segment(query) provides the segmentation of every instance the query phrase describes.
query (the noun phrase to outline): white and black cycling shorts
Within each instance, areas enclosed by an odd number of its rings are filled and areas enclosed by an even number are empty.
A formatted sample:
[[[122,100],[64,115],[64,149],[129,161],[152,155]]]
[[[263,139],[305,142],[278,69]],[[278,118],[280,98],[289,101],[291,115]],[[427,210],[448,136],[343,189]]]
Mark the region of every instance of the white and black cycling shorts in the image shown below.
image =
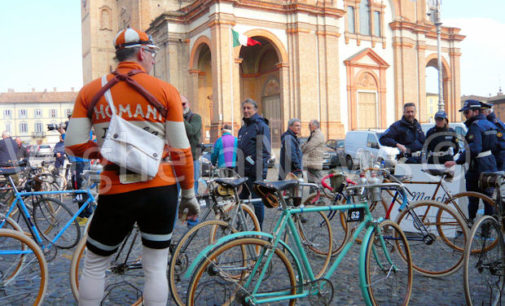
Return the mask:
[[[106,195],[100,195],[98,201],[98,205],[93,216],[89,229],[87,243],[87,248],[98,255],[107,256],[113,254],[118,248],[124,239],[132,229],[136,222],[141,232],[143,246],[158,249],[169,248],[175,222],[177,207],[177,189],[176,185],[170,185],[133,191],[125,193]]]

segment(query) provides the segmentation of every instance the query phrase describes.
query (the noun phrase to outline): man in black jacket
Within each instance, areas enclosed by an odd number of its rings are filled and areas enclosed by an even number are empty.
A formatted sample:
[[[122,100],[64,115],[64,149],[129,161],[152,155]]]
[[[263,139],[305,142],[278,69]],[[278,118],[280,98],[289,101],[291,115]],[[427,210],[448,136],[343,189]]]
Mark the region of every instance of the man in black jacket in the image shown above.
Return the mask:
[[[303,173],[302,170],[302,153],[299,140],[297,136],[300,134],[301,127],[301,123],[299,119],[293,118],[288,121],[288,127],[287,131],[282,134],[281,137],[280,163],[279,174],[279,180],[285,179],[286,175],[291,172],[292,173],[299,177],[301,177]]]
[[[455,130],[449,127],[448,126],[448,119],[447,114],[443,111],[439,111],[434,115],[435,122],[435,126],[428,130],[426,136],[427,155],[429,164],[443,164],[447,161],[454,161],[453,157],[459,150],[458,139]]]
[[[2,140],[0,140],[0,163],[5,164],[18,161],[17,160],[18,146],[16,142],[13,138],[10,137],[10,133],[8,131],[4,131],[3,133],[2,131]]]
[[[402,154],[407,156],[407,160],[406,163],[420,163],[421,159],[420,154],[419,154],[423,147],[425,136],[418,121],[415,119],[416,111],[416,107],[414,103],[405,103],[403,110],[403,115],[402,119],[392,124],[379,139],[380,143],[385,146],[396,147],[400,150]]]
[[[249,197],[249,190],[253,197],[257,198],[253,191],[253,183],[257,180],[262,180],[266,179],[268,169],[267,164],[271,154],[271,140],[270,129],[268,125],[268,121],[257,113],[258,106],[254,100],[248,98],[242,103],[243,119],[244,124],[240,129],[238,133],[238,141],[237,164],[239,172],[243,176],[248,178],[247,185],[250,188],[243,188],[243,192],[240,196],[244,199]],[[260,225],[262,225],[264,216],[264,203],[254,203],[255,213],[258,218]]]

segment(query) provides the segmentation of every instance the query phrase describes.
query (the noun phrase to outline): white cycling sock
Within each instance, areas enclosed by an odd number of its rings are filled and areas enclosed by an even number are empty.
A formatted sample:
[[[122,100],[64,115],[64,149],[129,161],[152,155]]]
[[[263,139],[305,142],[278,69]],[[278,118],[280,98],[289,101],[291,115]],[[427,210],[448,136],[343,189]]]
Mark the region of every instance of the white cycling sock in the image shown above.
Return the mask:
[[[162,249],[154,249],[143,246],[142,264],[145,277],[144,292],[143,290],[144,305],[166,305],[168,297],[168,283],[166,271],[167,271],[168,257],[168,248]]]
[[[94,253],[87,249],[87,251],[84,262],[84,267],[79,284],[79,306],[86,306],[99,305],[104,295],[105,271],[109,264],[111,256],[101,256]]]

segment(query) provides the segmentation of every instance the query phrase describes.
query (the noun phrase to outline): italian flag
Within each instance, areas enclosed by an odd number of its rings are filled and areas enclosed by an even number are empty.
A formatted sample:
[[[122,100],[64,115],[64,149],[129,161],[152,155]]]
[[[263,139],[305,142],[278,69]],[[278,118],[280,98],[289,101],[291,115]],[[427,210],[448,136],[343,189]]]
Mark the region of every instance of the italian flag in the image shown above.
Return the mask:
[[[261,43],[247,36],[232,29],[233,43],[233,47],[240,46],[240,45],[245,46],[261,45]]]

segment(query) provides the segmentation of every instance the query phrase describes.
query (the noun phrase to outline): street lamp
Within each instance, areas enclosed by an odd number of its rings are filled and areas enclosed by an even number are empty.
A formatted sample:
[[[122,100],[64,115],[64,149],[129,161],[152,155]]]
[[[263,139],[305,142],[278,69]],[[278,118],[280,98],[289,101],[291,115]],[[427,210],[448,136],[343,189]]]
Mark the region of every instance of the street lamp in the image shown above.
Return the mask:
[[[444,111],[443,88],[442,71],[441,48],[441,27],[442,23],[440,17],[440,12],[441,0],[428,0],[428,5],[430,20],[434,23],[436,27],[437,41],[437,48],[438,70],[438,90],[439,100],[438,107],[439,111]]]

